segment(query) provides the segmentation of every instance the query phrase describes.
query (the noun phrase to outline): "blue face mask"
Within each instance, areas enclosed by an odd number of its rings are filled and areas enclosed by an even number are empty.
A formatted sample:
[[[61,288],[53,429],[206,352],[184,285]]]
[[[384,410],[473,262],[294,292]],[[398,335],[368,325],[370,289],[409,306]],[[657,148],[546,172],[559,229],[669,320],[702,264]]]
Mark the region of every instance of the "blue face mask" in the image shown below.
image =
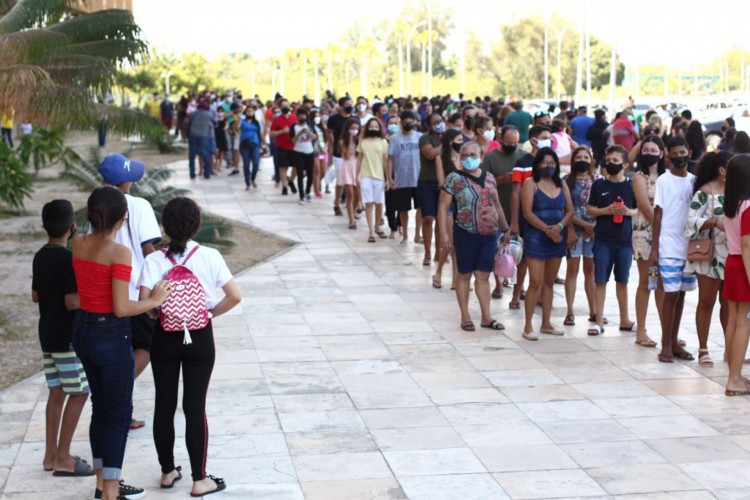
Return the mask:
[[[436,133],[440,134],[444,133],[446,128],[444,122],[440,122],[432,127],[433,131]]]
[[[397,124],[392,124],[388,125],[388,132],[392,134],[396,134],[399,130],[399,125]]]
[[[480,159],[478,158],[467,157],[462,160],[462,165],[465,170],[470,172],[476,170],[480,165]]]

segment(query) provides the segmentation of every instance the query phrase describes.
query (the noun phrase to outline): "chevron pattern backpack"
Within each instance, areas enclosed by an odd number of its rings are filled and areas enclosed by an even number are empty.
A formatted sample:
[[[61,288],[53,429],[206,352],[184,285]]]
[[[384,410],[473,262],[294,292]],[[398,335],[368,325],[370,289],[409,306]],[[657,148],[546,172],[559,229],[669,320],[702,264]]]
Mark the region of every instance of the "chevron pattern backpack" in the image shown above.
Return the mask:
[[[172,290],[171,294],[161,306],[160,315],[161,324],[164,331],[169,332],[183,331],[185,335],[183,344],[192,344],[190,330],[198,330],[206,327],[209,321],[209,315],[204,288],[194,273],[185,266],[187,262],[200,247],[196,246],[179,265],[172,256],[166,253],[166,249],[162,250],[173,266],[164,276],[164,279],[170,283]]]

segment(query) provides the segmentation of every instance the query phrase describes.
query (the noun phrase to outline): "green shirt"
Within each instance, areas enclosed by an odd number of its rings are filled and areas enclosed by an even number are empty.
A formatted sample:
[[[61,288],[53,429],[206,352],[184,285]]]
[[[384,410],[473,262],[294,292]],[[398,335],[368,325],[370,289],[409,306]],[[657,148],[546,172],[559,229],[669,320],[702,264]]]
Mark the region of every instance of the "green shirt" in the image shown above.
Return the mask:
[[[515,152],[510,155],[506,155],[504,151],[500,148],[492,150],[486,154],[481,164],[480,168],[496,178],[511,173],[517,162],[525,153],[520,147],[517,147]],[[500,202],[507,219],[510,220],[510,208],[511,204],[512,182],[505,184],[497,184],[497,190]]]
[[[435,159],[429,160],[422,154],[421,149],[423,146],[428,144],[433,147],[441,146],[441,139],[428,133],[421,136],[418,144],[420,151],[420,171],[418,181],[437,182],[436,163]]]
[[[504,121],[504,125],[514,125],[519,129],[520,137],[520,144],[527,142],[529,138],[528,132],[533,120],[531,114],[523,110],[518,111],[514,111],[507,115]]]

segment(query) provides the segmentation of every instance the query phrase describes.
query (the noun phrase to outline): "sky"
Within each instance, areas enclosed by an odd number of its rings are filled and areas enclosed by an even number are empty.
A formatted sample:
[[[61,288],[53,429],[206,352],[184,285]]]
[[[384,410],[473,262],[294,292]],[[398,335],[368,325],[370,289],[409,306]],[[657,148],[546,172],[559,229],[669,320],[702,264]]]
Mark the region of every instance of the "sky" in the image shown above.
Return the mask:
[[[208,0],[134,0],[134,16],[151,45],[170,53],[198,52],[210,57],[221,53],[244,52],[262,58],[280,54],[284,49],[296,47],[323,47],[336,40],[355,20],[364,19],[373,25],[384,19],[393,18],[406,3],[419,4],[430,1],[440,16],[450,15],[455,27],[455,34],[448,42],[448,50],[458,54],[467,33],[474,33],[484,44],[499,39],[499,25],[527,16],[546,17],[554,13],[582,24],[585,17],[593,35],[615,46],[626,64],[662,64],[689,69],[693,64],[711,61],[728,48],[750,48],[745,25],[750,12],[750,3],[746,0],[723,0],[711,2],[703,0],[530,0],[523,2],[503,0],[472,0],[468,2],[441,0],[378,0],[374,2],[358,0]],[[551,52],[557,36],[553,26],[550,31]]]

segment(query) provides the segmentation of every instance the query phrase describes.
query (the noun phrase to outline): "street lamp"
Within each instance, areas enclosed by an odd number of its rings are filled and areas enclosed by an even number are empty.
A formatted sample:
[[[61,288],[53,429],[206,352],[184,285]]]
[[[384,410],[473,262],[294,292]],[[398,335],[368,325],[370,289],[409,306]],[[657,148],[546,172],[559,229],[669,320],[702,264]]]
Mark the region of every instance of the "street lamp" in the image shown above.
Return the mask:
[[[561,31],[557,32],[557,76],[556,99],[559,104],[561,97],[561,65],[562,43],[564,33],[568,30],[568,26],[565,26]]]
[[[416,29],[426,24],[426,21],[421,21],[413,26],[407,35],[407,46],[406,44],[407,52],[407,85],[408,93],[411,94],[412,93],[411,80],[411,75],[412,71],[411,66],[411,40],[412,36]]]
[[[172,76],[173,72],[170,68],[166,73],[161,73],[161,77],[165,78],[165,84],[166,96],[167,96],[171,95],[170,88],[170,77]]]

